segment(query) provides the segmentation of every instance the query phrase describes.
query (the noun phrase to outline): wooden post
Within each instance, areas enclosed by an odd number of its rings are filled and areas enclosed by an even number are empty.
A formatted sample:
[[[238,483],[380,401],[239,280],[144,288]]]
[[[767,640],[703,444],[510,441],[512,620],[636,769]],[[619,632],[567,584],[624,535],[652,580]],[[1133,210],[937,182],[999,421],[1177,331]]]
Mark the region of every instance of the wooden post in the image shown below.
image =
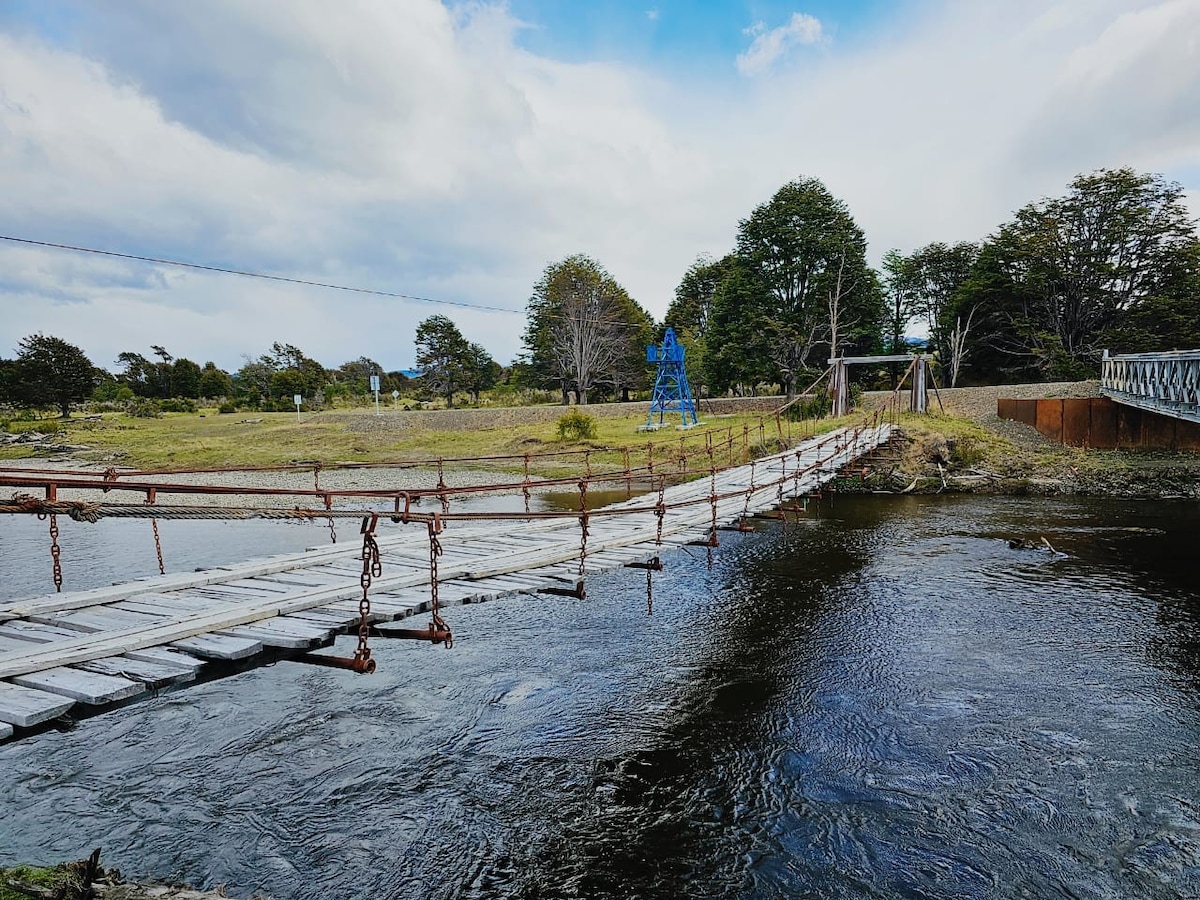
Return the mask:
[[[831,374],[831,392],[833,397],[832,414],[835,418],[847,415],[849,411],[848,384],[845,359],[840,357],[832,361],[834,368]]]
[[[914,367],[911,394],[910,411],[918,413],[926,413],[928,409],[928,389],[927,384],[928,364],[926,356],[918,356]]]

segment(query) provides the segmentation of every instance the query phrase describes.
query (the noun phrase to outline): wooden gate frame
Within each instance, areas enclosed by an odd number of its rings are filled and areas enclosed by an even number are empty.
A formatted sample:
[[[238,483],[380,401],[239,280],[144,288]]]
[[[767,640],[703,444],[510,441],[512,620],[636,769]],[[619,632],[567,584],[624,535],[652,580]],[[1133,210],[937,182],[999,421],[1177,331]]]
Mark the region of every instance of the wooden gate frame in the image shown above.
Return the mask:
[[[909,369],[901,379],[898,390],[907,378],[909,372],[913,372],[913,382],[910,391],[910,412],[928,413],[928,391],[929,375],[928,370],[931,354],[903,354],[891,355],[829,358],[828,363],[832,367],[830,389],[833,400],[832,414],[835,418],[849,414],[849,395],[847,365],[898,362],[909,362]]]

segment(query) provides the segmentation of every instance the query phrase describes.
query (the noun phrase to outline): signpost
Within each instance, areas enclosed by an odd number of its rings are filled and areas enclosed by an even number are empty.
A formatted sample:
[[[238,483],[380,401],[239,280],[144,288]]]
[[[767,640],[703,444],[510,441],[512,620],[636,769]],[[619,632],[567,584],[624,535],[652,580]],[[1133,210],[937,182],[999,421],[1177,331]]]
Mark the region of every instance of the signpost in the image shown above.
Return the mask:
[[[374,392],[375,400],[375,406],[376,416],[380,415],[379,406],[380,376],[376,374],[370,375],[370,389]]]
[[[296,407],[297,422],[300,422],[300,410],[302,403],[303,399],[301,394],[295,394],[293,400]]]
[[[398,403],[399,391],[394,389],[392,393],[394,404],[394,410],[398,410]]]

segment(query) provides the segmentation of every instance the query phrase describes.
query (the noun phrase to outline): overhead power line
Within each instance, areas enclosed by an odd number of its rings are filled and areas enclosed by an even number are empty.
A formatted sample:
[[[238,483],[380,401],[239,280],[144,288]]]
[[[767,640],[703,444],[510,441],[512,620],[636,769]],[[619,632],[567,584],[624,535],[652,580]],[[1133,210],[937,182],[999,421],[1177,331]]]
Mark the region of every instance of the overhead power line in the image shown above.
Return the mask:
[[[477,310],[524,314],[524,310],[458,301],[432,298],[402,293],[343,285],[200,264],[76,246],[4,235],[0,235],[0,239],[9,242],[131,260],[258,279],[406,300],[423,303]]]

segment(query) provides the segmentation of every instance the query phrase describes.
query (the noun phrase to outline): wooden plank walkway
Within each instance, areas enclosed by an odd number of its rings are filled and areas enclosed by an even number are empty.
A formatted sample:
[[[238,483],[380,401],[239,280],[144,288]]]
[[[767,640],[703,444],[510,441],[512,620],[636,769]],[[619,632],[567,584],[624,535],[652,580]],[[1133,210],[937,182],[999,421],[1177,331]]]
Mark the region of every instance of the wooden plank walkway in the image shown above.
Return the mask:
[[[0,741],[65,715],[84,716],[167,689],[322,648],[357,628],[361,547],[337,545],[197,572],[172,574],[94,590],[49,595],[0,605]],[[665,490],[662,543],[658,545],[654,494],[603,507],[590,517],[584,575],[651,559],[668,550],[709,537],[715,484],[717,524],[725,525],[816,490],[844,466],[888,441],[892,428],[885,424],[837,431],[811,439],[790,450]],[[438,596],[443,607],[486,600],[508,594],[574,586],[579,576],[580,530],[575,518],[448,523],[441,537]],[[383,572],[370,587],[371,615],[376,627],[430,611],[429,538],[423,523],[378,538]]]

